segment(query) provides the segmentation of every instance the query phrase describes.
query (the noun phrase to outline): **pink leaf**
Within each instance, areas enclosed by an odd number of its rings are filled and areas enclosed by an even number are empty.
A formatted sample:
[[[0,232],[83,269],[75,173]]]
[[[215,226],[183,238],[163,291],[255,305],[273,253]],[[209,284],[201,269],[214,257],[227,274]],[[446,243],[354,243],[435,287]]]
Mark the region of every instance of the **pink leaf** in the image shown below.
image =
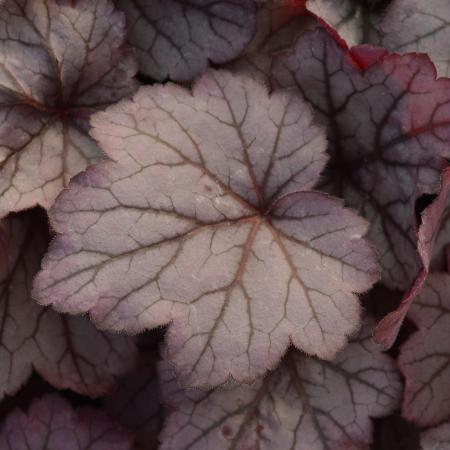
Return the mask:
[[[88,312],[101,327],[132,332],[171,323],[167,338],[169,356],[184,383],[195,385],[218,385],[231,376],[240,381],[250,381],[277,365],[290,343],[309,353],[331,359],[359,325],[360,307],[356,294],[369,289],[379,275],[374,251],[363,238],[368,224],[351,210],[344,209],[341,200],[310,190],[326,161],[324,131],[313,123],[312,111],[295,92],[276,92],[269,96],[265,87],[249,78],[211,70],[196,83],[192,92],[172,84],[142,88],[131,101],[125,101],[93,118],[93,134],[107,153],[119,163],[107,162],[96,166],[71,182],[71,188],[61,195],[51,213],[51,221],[59,235],[53,243],[35,282],[35,294],[41,303],[54,305],[59,311]]]
[[[255,31],[255,20],[256,8],[254,0],[191,0],[187,2],[183,0],[116,0],[117,4],[126,14],[128,29],[128,41],[136,49],[141,72],[159,81],[169,78],[178,81],[187,81],[204,72],[210,62],[220,64],[227,62],[239,55],[252,38]]]
[[[450,423],[446,423],[441,425],[423,432],[421,434],[421,450],[447,450],[450,446]]]
[[[372,341],[370,333],[371,323],[367,323],[361,333],[332,362],[323,362],[303,355],[297,351],[291,351],[279,367],[263,380],[250,385],[233,385],[208,392],[179,389],[168,364],[162,365],[162,387],[166,402],[176,410],[169,415],[161,437],[161,450],[223,450],[227,449],[296,450],[366,450],[371,442],[372,424],[370,418],[390,414],[398,404],[401,391],[401,384],[393,362],[387,355],[383,355]]]
[[[446,266],[447,255],[445,249],[450,240],[448,236],[450,224],[448,217],[450,205],[450,169],[448,168],[443,171],[441,192],[431,205],[424,210],[421,216],[421,223],[418,233],[418,249],[422,262],[422,269],[411,287],[404,296],[400,304],[397,309],[385,316],[375,329],[374,336],[377,341],[383,344],[386,349],[393,345],[402,324],[415,297],[420,293],[427,278],[429,269],[439,270],[443,270]]]
[[[53,310],[39,306],[30,297],[31,284],[34,276],[39,268],[41,259],[47,247],[48,240],[46,222],[33,213],[28,212],[18,216],[14,216],[0,222],[0,240],[3,244],[5,251],[1,253],[0,274],[0,320],[2,324],[0,339],[0,397],[15,393],[31,374],[33,368],[52,385],[62,389],[69,388],[77,392],[94,397],[107,393],[113,386],[116,377],[132,369],[136,354],[133,340],[124,336],[103,333],[97,330],[87,317],[73,317],[57,314]]]
[[[403,407],[403,416],[423,426],[433,425],[450,418],[450,347],[448,337],[448,331],[450,327],[450,275],[442,273],[434,273],[429,275],[426,283],[411,306],[408,315],[417,325],[418,329],[401,348],[399,359],[399,365],[406,379]]]
[[[450,55],[448,49],[448,43],[450,39],[450,12],[448,0],[434,0],[430,1],[420,0],[392,0],[387,9],[379,25],[379,32],[381,36],[380,44],[393,51],[402,53],[411,52],[426,53],[435,63],[440,76],[450,76]]]
[[[132,78],[136,70],[133,58],[123,47],[124,35],[124,20],[122,15],[114,10],[110,0],[81,0],[74,2],[67,0],[10,0],[0,7],[0,39],[2,43],[0,50],[0,143],[2,150],[0,157],[0,218],[11,211],[18,211],[39,204],[48,209],[62,189],[67,185],[71,177],[83,170],[91,163],[100,160],[102,156],[96,144],[87,134],[88,120],[91,113],[133,92],[136,86]]]
[[[132,450],[133,436],[107,416],[102,413],[91,408],[84,408],[74,411],[67,401],[56,395],[49,395],[33,402],[27,414],[19,410],[13,411],[6,419],[0,431],[0,447],[4,450],[120,450]]]
[[[438,190],[441,171],[445,164],[444,156],[448,156],[450,137],[450,80],[436,80],[435,68],[426,56],[413,54],[403,56],[387,55],[377,52],[363,58],[358,48],[356,58],[323,29],[302,34],[293,50],[279,57],[274,65],[273,80],[279,86],[297,88],[312,103],[323,123],[327,124],[331,157],[325,181],[326,188],[331,192],[343,196],[347,203],[362,213],[371,223],[368,236],[377,247],[383,268],[382,279],[387,286],[406,290],[418,275],[422,263],[417,252],[415,202],[423,193],[433,193]]]

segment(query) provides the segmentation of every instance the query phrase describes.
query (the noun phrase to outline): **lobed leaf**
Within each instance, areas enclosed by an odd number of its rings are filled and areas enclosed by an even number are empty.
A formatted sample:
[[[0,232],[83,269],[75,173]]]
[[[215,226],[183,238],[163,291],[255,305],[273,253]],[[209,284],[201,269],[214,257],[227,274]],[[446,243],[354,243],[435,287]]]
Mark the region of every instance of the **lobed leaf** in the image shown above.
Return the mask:
[[[169,78],[176,81],[188,81],[204,72],[210,62],[214,64],[222,64],[238,56],[245,48],[254,35],[256,8],[254,0],[116,0],[117,5],[125,12],[128,28],[128,41],[136,50],[141,72],[159,81]]]
[[[401,385],[393,361],[386,355],[381,354],[371,339],[369,321],[360,334],[331,362],[324,362],[303,355],[297,351],[290,352],[280,366],[263,380],[249,386],[237,385],[206,392],[179,389],[168,364],[163,365],[161,373],[162,391],[166,401],[175,409],[168,417],[161,436],[161,450],[251,449],[304,450],[358,450],[367,449],[371,440],[372,426],[370,418],[388,414],[395,408],[399,400]]]
[[[26,382],[34,369],[51,384],[61,389],[71,389],[79,393],[95,397],[105,394],[112,389],[116,377],[131,369],[135,360],[136,350],[132,338],[99,332],[86,317],[69,317],[40,306],[34,302],[30,296],[32,281],[40,266],[41,259],[46,250],[48,241],[48,233],[45,221],[41,220],[31,211],[18,216],[13,216],[0,222],[0,314],[0,321],[2,325],[0,335],[0,398],[7,394],[13,394]]]
[[[0,6],[0,218],[12,211],[17,211],[38,205],[48,208],[62,189],[67,185],[71,177],[102,158],[101,151],[87,133],[89,116],[95,111],[133,92],[137,84],[131,79],[136,71],[134,60],[123,45],[125,32],[123,16],[114,10],[110,0],[81,0],[74,2],[67,0],[10,0]]]
[[[379,24],[380,44],[393,51],[402,53],[410,52],[426,53],[434,62],[440,76],[450,76],[450,55],[448,49],[448,43],[450,39],[450,12],[447,0],[392,0]]]
[[[321,121],[328,126],[331,158],[324,183],[327,190],[344,198],[348,204],[363,214],[372,223],[368,235],[378,250],[383,270],[382,281],[391,288],[408,289],[422,267],[417,250],[415,202],[423,193],[433,193],[438,190],[441,171],[445,165],[450,137],[450,79],[437,79],[434,67],[426,56],[413,54],[401,56],[385,54],[382,50],[366,47],[354,49],[350,52],[325,31],[321,29],[301,34],[294,49],[277,58],[273,71],[273,81],[277,86],[296,88],[312,103]]]
[[[443,273],[432,273],[428,277],[424,286],[417,296],[409,311],[408,315],[417,325],[418,329],[401,348],[399,359],[399,366],[406,379],[403,407],[403,416],[423,426],[434,425],[450,418],[450,347],[447,335],[450,324],[450,300],[448,294],[450,290],[450,275]]]
[[[324,131],[314,124],[312,112],[296,92],[276,92],[269,96],[265,87],[250,78],[211,70],[197,82],[192,92],[171,84],[140,89],[132,101],[125,101],[93,118],[93,134],[114,162],[101,163],[74,179],[50,213],[53,226],[59,235],[52,244],[35,281],[35,294],[40,302],[71,313],[89,311],[95,322],[104,328],[134,332],[170,323],[167,340],[169,356],[184,383],[195,385],[218,385],[230,377],[247,382],[276,366],[289,344],[324,358],[332,358],[359,325],[360,305],[355,294],[367,290],[379,276],[373,248],[362,238],[367,228],[366,222],[351,211],[343,208],[341,200],[311,190],[326,160]]]
[[[33,401],[27,414],[17,409],[7,417],[0,430],[0,447],[5,450],[79,450],[83,449],[96,450],[132,450],[133,436],[127,431],[114,422],[111,418],[92,408],[84,408],[74,411],[67,401],[56,395],[49,395],[40,399]]]

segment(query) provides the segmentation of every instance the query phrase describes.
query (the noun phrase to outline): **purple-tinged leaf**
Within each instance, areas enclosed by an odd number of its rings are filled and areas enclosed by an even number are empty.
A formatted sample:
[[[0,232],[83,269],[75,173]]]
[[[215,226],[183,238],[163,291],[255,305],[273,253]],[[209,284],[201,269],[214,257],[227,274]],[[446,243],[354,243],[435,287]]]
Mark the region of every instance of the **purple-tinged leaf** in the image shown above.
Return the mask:
[[[372,439],[372,424],[370,418],[389,414],[396,408],[400,400],[401,384],[393,362],[387,355],[382,354],[372,340],[370,332],[371,323],[367,323],[358,337],[353,339],[345,349],[332,362],[325,362],[306,356],[295,350],[289,352],[282,364],[263,380],[250,385],[233,385],[208,392],[179,389],[168,364],[162,365],[161,380],[164,400],[175,410],[169,415],[161,436],[161,450],[229,450],[233,449],[294,450],[366,450]]]
[[[421,434],[421,450],[448,450],[450,447],[450,423],[446,423],[441,425],[423,432]]]
[[[91,408],[84,408],[74,411],[67,401],[56,395],[50,395],[33,401],[27,414],[17,409],[7,417],[0,431],[0,449],[5,450],[132,450],[133,436],[113,420],[101,412]]]
[[[426,280],[431,266],[431,270],[444,270],[446,267],[447,255],[446,248],[450,242],[449,233],[450,223],[449,219],[450,209],[450,168],[443,170],[441,191],[432,204],[427,207],[421,215],[421,223],[418,233],[418,250],[422,263],[422,268],[412,286],[405,294],[397,309],[385,316],[377,326],[374,332],[374,337],[377,342],[382,343],[385,348],[389,348],[393,345],[402,324],[407,314],[411,304],[420,292]]]
[[[101,158],[101,153],[94,141],[87,134],[89,116],[95,111],[133,92],[137,86],[132,78],[137,68],[132,57],[123,47],[125,27],[123,15],[115,11],[110,0],[80,0],[76,2],[68,0],[9,0],[0,7],[0,217],[11,211],[18,211],[38,204],[46,208],[50,207],[58,194],[68,183],[70,178]]]
[[[379,25],[379,32],[381,36],[380,44],[392,51],[403,53],[410,52],[426,53],[433,60],[440,76],[450,76],[450,54],[449,50],[450,32],[450,10],[448,0],[393,0],[387,9]]]
[[[302,1],[282,0],[277,2],[269,1],[259,3],[256,18],[256,34],[241,57],[229,64],[227,68],[234,71],[247,74],[265,83],[269,82],[270,73],[273,55],[280,51],[288,48],[292,46],[297,36],[303,31],[317,26],[317,21],[309,15],[305,14],[305,6]]]
[[[46,250],[48,241],[48,233],[45,222],[32,211],[3,220],[0,224],[0,321],[2,325],[0,335],[0,399],[6,394],[13,394],[26,382],[34,369],[51,384],[62,389],[69,388],[77,392],[94,397],[105,394],[112,389],[116,377],[132,369],[135,360],[136,350],[132,338],[99,332],[86,317],[72,317],[59,314],[50,309],[39,306],[30,297],[32,281],[40,266],[41,259]]]
[[[136,443],[147,450],[154,450],[158,449],[158,437],[162,424],[163,414],[162,407],[160,403],[160,390],[158,377],[156,366],[158,359],[158,352],[146,350],[141,354],[139,364],[135,372],[128,375],[120,381],[115,392],[111,396],[106,398],[104,404],[106,412],[117,419],[126,427],[134,432],[136,436]]]
[[[402,412],[403,416],[423,426],[435,425],[450,418],[450,345],[448,337],[448,332],[450,328],[450,275],[443,273],[431,273],[428,277],[424,286],[411,306],[408,315],[415,323],[419,329],[401,347],[399,359],[399,366],[406,380]]]
[[[341,201],[322,193],[307,191],[314,185],[326,161],[324,130],[314,124],[311,108],[294,92],[276,92],[269,96],[266,88],[253,79],[224,72],[209,71],[195,85],[192,92],[172,84],[141,88],[132,101],[125,101],[94,117],[93,135],[115,162],[103,162],[75,179],[51,211],[51,221],[58,234],[35,281],[35,294],[42,304],[53,304],[58,310],[76,313],[90,311],[91,317],[103,328],[133,332],[170,323],[167,339],[169,358],[175,364],[183,383],[194,385],[218,385],[231,376],[240,381],[249,381],[276,366],[290,343],[311,354],[331,359],[359,326],[360,306],[356,294],[367,290],[379,278],[374,250],[362,237],[368,228],[365,220],[343,207]]]
[[[423,193],[435,193],[439,188],[440,175],[445,163],[444,157],[449,155],[450,131],[450,79],[436,80],[435,68],[426,56],[413,54],[403,56],[389,55],[375,49],[361,47],[349,52],[328,33],[321,29],[301,34],[294,49],[277,58],[273,72],[274,83],[279,86],[297,88],[312,103],[323,123],[327,124],[331,157],[324,183],[328,191],[343,197],[349,205],[361,212],[372,223],[368,236],[377,247],[381,259],[383,283],[392,288],[408,289],[422,267],[417,248],[415,202]]]
[[[125,12],[128,26],[128,42],[136,49],[141,72],[159,81],[169,78],[176,81],[188,81],[205,71],[209,63],[219,64],[227,62],[238,56],[245,48],[255,34],[256,6],[253,0],[116,0],[117,5]]]

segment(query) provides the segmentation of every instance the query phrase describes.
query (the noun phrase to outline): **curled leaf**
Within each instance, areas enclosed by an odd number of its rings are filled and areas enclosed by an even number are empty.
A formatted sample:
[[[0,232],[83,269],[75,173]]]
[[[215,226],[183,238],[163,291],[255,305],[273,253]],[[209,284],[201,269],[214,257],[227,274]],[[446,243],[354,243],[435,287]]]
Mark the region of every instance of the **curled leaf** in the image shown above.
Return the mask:
[[[136,50],[141,72],[159,81],[169,78],[178,81],[187,81],[202,73],[211,62],[215,64],[225,63],[238,56],[253,37],[255,30],[256,4],[252,0],[116,0],[119,7],[125,12],[128,28],[128,41]]]
[[[93,134],[107,153],[119,163],[107,162],[96,166],[72,181],[70,188],[61,195],[51,213],[51,221],[58,234],[35,281],[35,294],[41,303],[54,305],[59,311],[88,312],[101,327],[134,332],[170,323],[167,341],[168,354],[184,384],[213,385],[225,382],[229,376],[247,382],[276,366],[289,344],[324,358],[332,358],[359,325],[360,307],[356,293],[366,291],[379,276],[374,251],[363,238],[368,224],[334,197],[309,190],[315,183],[326,160],[324,131],[314,123],[311,110],[296,92],[276,92],[269,96],[265,87],[248,77],[210,71],[198,81],[191,92],[171,84],[140,89],[132,101],[125,101],[94,118]]]
[[[450,328],[450,275],[443,273],[433,273],[428,276],[427,281],[411,306],[408,315],[415,323],[418,329],[401,348],[399,359],[399,366],[406,379],[404,399],[402,412],[405,417],[423,426],[434,425],[450,418],[450,347],[447,335]]]
[[[326,450],[366,450],[371,442],[372,423],[370,418],[389,414],[397,406],[402,386],[393,362],[387,355],[383,355],[371,339],[369,322],[360,333],[332,362],[324,362],[303,355],[297,351],[290,352],[280,366],[263,380],[249,386],[237,385],[206,392],[178,388],[169,366],[163,364],[161,373],[163,394],[167,403],[175,410],[169,415],[160,438],[162,443],[161,450],[204,450],[208,449],[225,450],[259,448],[263,450]]]
[[[371,223],[368,236],[376,246],[381,259],[383,283],[392,288],[408,289],[422,267],[417,248],[415,202],[423,193],[435,193],[439,188],[440,176],[448,153],[450,138],[450,79],[436,79],[435,68],[426,56],[413,54],[401,56],[393,55],[368,47],[362,47],[349,51],[322,29],[301,34],[294,49],[277,58],[273,71],[273,81],[277,86],[297,88],[313,105],[323,123],[327,125],[331,157],[324,183],[327,190],[344,198],[348,204],[362,213]]]
[[[431,270],[445,270],[448,255],[446,249],[450,242],[449,235],[450,221],[448,220],[450,211],[450,169],[448,168],[443,171],[441,191],[434,201],[425,209],[421,215],[421,223],[418,233],[418,249],[422,264],[422,269],[410,289],[406,292],[399,305],[394,311],[386,315],[377,326],[374,332],[374,337],[376,341],[383,344],[386,349],[393,345],[402,324],[414,299],[421,291],[426,280],[431,266]]]
[[[101,159],[101,153],[94,141],[87,134],[89,116],[95,111],[133,92],[136,86],[132,78],[136,70],[134,60],[123,46],[125,30],[123,16],[114,9],[110,0],[81,0],[74,2],[67,0],[10,0],[0,6],[0,126],[0,218],[11,211],[17,211],[38,205],[48,208],[62,189],[67,185],[71,177],[83,170],[90,164]]]
[[[40,262],[48,244],[48,232],[46,228],[46,221],[42,220],[32,211],[3,220],[0,224],[0,239],[2,250],[0,254],[0,320],[2,324],[0,338],[0,397],[14,393],[26,382],[34,368],[41,376],[54,386],[63,389],[69,388],[79,393],[95,397],[106,394],[113,386],[116,377],[131,369],[135,360],[136,352],[132,338],[100,332],[93,325],[87,317],[72,317],[59,314],[50,309],[39,306],[30,296],[32,281],[40,266]]]
[[[37,400],[33,401],[27,414],[19,410],[15,410],[7,417],[0,430],[0,447],[4,450],[76,450],[80,449],[99,450],[132,450],[133,436],[107,416],[92,408],[84,408],[74,411],[67,401],[56,395],[50,395]]]

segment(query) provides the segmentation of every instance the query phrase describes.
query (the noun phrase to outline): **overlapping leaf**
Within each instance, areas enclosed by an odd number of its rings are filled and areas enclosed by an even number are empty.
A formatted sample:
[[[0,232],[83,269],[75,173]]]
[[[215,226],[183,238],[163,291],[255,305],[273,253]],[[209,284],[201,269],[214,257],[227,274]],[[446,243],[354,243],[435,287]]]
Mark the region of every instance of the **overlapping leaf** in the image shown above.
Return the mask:
[[[421,450],[447,450],[450,446],[450,425],[448,422],[437,427],[428,430],[421,433]]]
[[[288,48],[292,46],[297,36],[304,30],[316,26],[317,21],[310,16],[306,14],[304,1],[281,0],[276,2],[270,1],[259,3],[256,18],[256,33],[253,39],[247,47],[243,55],[239,58],[228,65],[229,69],[250,75],[268,84],[273,55],[280,51]]]
[[[90,408],[85,408],[74,411],[68,402],[56,395],[49,395],[32,403],[27,414],[19,410],[15,410],[7,417],[0,430],[0,449],[5,450],[132,450],[133,436],[110,418],[97,410]]]
[[[124,17],[114,10],[110,0],[82,0],[75,2],[68,0],[10,0],[0,5],[0,216],[39,204],[47,208],[53,203],[54,199],[73,176],[101,157],[101,152],[86,132],[89,117],[92,112],[133,92],[136,86],[131,79],[136,70],[134,61],[124,48]]]
[[[434,425],[450,418],[450,348],[448,334],[450,327],[450,275],[443,273],[434,273],[429,275],[425,285],[411,306],[408,316],[412,318],[419,330],[402,346],[399,361],[400,367],[406,379],[405,394],[403,405],[403,415],[407,418],[416,422],[423,426]]]
[[[54,305],[59,311],[88,312],[101,327],[134,332],[172,322],[167,337],[169,355],[184,383],[199,385],[224,383],[230,375],[240,381],[249,381],[277,364],[290,343],[321,358],[332,358],[359,324],[360,305],[355,293],[367,290],[379,276],[374,251],[362,237],[367,230],[367,222],[343,207],[341,201],[321,193],[310,191],[326,161],[324,131],[313,123],[312,112],[296,92],[277,92],[269,96],[265,87],[249,78],[211,70],[197,82],[192,92],[172,84],[141,89],[132,100],[124,102],[95,117],[93,134],[108,154],[119,163],[106,162],[91,169],[71,182],[71,188],[61,195],[51,213],[52,223],[59,235],[53,243],[35,283],[35,293],[40,302]]]
[[[120,381],[114,394],[107,398],[104,403],[105,409],[111,416],[116,418],[136,435],[136,444],[140,445],[147,450],[154,450],[158,449],[158,437],[162,424],[163,413],[160,401],[160,390],[156,367],[158,359],[158,351],[144,350],[139,361],[139,365],[135,371],[124,378]]]
[[[426,53],[435,63],[440,76],[450,76],[450,55],[448,43],[450,39],[450,8],[447,0],[393,0],[387,9],[379,25],[379,32],[381,36],[380,44],[393,51],[400,52],[413,52]]]
[[[380,11],[386,2],[385,0],[338,0],[307,0],[307,9],[318,17],[339,33],[340,36],[351,46],[378,40],[378,24]]]
[[[69,388],[84,395],[97,396],[105,394],[112,388],[115,378],[133,368],[136,352],[132,338],[98,332],[87,317],[71,317],[58,314],[50,309],[39,306],[30,297],[32,281],[40,266],[41,259],[47,247],[48,237],[45,221],[38,218],[36,214],[28,212],[21,215],[3,220],[0,224],[0,321],[2,325],[0,329],[0,397],[14,393],[25,383],[34,368],[40,375],[53,385],[62,389]]]
[[[434,193],[439,189],[440,173],[445,164],[444,156],[448,156],[450,137],[450,79],[436,79],[434,67],[426,56],[413,54],[401,56],[389,55],[376,49],[358,48],[349,53],[324,30],[304,33],[298,40],[295,49],[278,58],[273,71],[273,81],[279,86],[297,88],[313,104],[323,123],[327,124],[331,156],[326,184],[327,190],[344,197],[348,204],[362,213],[372,223],[368,235],[379,251],[383,269],[382,280],[390,287],[408,289],[422,267],[417,250],[415,202],[423,193]]]
[[[435,200],[423,212],[421,216],[421,223],[418,233],[418,249],[420,257],[422,261],[422,269],[411,287],[405,294],[397,309],[385,316],[374,331],[374,336],[377,341],[383,344],[386,349],[393,345],[402,324],[411,304],[422,289],[428,275],[429,270],[444,270],[447,265],[447,255],[446,248],[450,242],[450,236],[449,232],[450,224],[449,218],[450,210],[450,168],[443,171],[441,191]]]
[[[256,448],[261,449],[294,450],[352,450],[367,449],[372,439],[371,434],[372,427],[370,418],[388,414],[397,406],[402,388],[392,360],[381,352],[371,340],[369,322],[359,335],[331,362],[323,362],[303,355],[297,351],[290,352],[279,368],[264,379],[250,386],[243,385],[216,389],[211,392],[179,389],[169,367],[164,366],[161,375],[165,400],[176,410],[169,415],[161,436],[162,450],[205,450],[209,449],[222,450]]]
[[[217,64],[226,62],[238,56],[253,37],[255,30],[256,6],[254,0],[116,0],[117,4],[126,14],[128,30],[128,41],[136,49],[141,72],[159,81],[169,78],[178,81],[187,81],[202,73],[210,62]]]

